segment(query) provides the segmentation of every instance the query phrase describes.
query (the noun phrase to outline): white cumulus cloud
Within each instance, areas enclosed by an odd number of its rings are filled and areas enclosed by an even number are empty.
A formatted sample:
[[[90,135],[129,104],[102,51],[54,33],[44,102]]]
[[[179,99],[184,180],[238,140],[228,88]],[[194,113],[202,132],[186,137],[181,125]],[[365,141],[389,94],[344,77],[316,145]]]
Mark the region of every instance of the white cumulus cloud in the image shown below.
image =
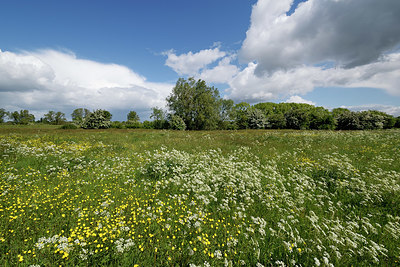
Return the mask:
[[[106,64],[90,60],[77,58],[73,53],[50,50],[39,50],[41,51],[16,53],[10,52],[0,52],[0,105],[8,110],[27,109],[39,111],[58,110],[65,111],[68,115],[75,107],[85,107],[91,109],[102,109],[116,110],[133,109],[138,111],[150,109],[155,106],[164,106],[166,97],[171,92],[173,85],[165,83],[150,83],[142,76],[123,66],[115,64]]]
[[[294,0],[260,0],[253,7],[251,18],[251,24],[240,52],[241,60],[258,62],[256,74],[285,69],[289,69],[303,65],[312,65],[329,61],[341,67],[348,68],[369,64],[377,60],[385,53],[397,47],[400,43],[400,0],[309,0],[300,4],[292,15],[286,15]]]
[[[316,104],[314,102],[304,99],[301,97],[297,95],[293,95],[295,96],[292,96],[285,101],[285,103],[301,103],[313,105],[315,106]]]
[[[253,103],[263,101],[267,101],[283,97],[288,97],[294,95],[303,95],[314,90],[317,87],[360,87],[379,88],[394,96],[400,96],[400,53],[393,53],[382,57],[376,62],[348,69],[342,68],[326,68],[315,66],[310,66],[304,65],[286,70],[280,70],[270,74],[267,73],[260,75],[255,72],[259,64],[252,62],[229,82],[228,97],[238,101],[247,101]]]
[[[201,71],[201,73],[196,75],[198,78],[206,81],[212,83],[229,83],[232,79],[232,78],[238,74],[240,70],[239,69],[236,65],[231,64],[232,56],[226,56],[218,62],[218,65],[212,68],[205,69]]]
[[[204,68],[208,65],[225,56],[227,54],[223,51],[220,51],[220,47],[216,47],[212,49],[205,49],[200,51],[196,53],[191,52],[191,51],[185,54],[176,55],[174,51],[172,50],[163,53],[167,56],[165,64],[171,68],[180,75],[196,75],[200,70]]]

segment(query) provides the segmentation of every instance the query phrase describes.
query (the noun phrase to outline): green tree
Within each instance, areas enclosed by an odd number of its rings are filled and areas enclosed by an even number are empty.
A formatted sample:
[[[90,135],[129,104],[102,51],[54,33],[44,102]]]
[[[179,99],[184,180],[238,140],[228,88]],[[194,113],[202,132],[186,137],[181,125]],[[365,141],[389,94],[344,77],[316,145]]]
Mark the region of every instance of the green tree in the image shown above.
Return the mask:
[[[152,109],[152,113],[150,116],[151,119],[153,119],[153,127],[156,129],[164,129],[168,127],[165,113],[162,109],[157,107],[153,107]]]
[[[57,113],[56,111],[55,118],[55,124],[58,125],[65,123],[67,121],[65,117],[65,113],[58,111]]]
[[[45,123],[54,124],[55,118],[55,112],[53,111],[49,111],[48,113],[44,114],[43,122]]]
[[[343,109],[339,110],[335,109],[332,111],[333,113],[337,124],[336,129],[341,130],[358,130],[362,129],[359,116],[357,113],[349,110]]]
[[[79,109],[75,109],[71,115],[72,119],[72,121],[76,124],[80,126],[82,125],[86,117],[87,118],[91,112],[87,109],[81,108],[77,108]]]
[[[375,115],[379,115],[379,116],[383,117],[383,129],[389,129],[393,128],[396,122],[396,118],[395,117],[384,112],[375,110],[371,110],[370,112]]]
[[[284,114],[286,119],[286,127],[290,129],[295,129],[304,130],[309,129],[310,121],[308,110],[300,107],[301,108],[295,108],[291,109]]]
[[[235,116],[234,101],[229,99],[221,99],[220,112],[220,119],[218,128],[221,129],[234,129],[237,127],[235,121]]]
[[[397,118],[396,116],[396,121],[394,127],[396,128],[400,128],[400,116],[398,116]]]
[[[177,115],[173,114],[169,120],[170,128],[173,130],[184,130],[186,129],[186,125],[183,119]]]
[[[236,104],[234,107],[234,113],[236,117],[235,121],[239,129],[246,129],[249,127],[248,122],[248,111],[251,107],[249,103],[245,102],[243,102]]]
[[[279,104],[274,103],[270,102],[266,102],[264,103],[259,103],[254,105],[255,108],[260,110],[268,117],[270,115],[275,114],[277,113],[276,108]]]
[[[144,122],[143,120],[142,127],[145,129],[154,129],[154,122],[152,121],[145,120]]]
[[[194,77],[187,80],[180,78],[173,89],[171,95],[166,99],[169,110],[174,114],[180,117],[185,123],[188,130],[207,130],[216,129],[218,124],[220,107],[221,103],[219,93],[217,89],[206,85],[205,81],[201,80],[195,81]]]
[[[266,117],[262,111],[253,107],[253,108],[248,109],[247,114],[248,122],[248,126],[252,129],[263,129],[269,126],[268,122],[266,118]]]
[[[335,127],[335,121],[333,116],[331,112],[330,112],[326,109],[322,107],[316,107],[311,110],[310,109],[309,118],[309,122],[310,120],[309,129],[326,130],[333,130]]]
[[[130,111],[127,115],[127,121],[134,122],[139,122],[140,119],[138,115],[135,111]]]
[[[285,129],[286,127],[286,119],[283,113],[273,113],[269,115],[268,114],[267,119],[269,123],[268,127],[272,129]]]
[[[9,111],[8,113],[5,109],[1,108],[0,111],[0,123],[4,123],[5,122],[5,118],[9,116]]]
[[[20,110],[20,112],[16,111],[10,113],[10,117],[9,117],[14,123],[19,124],[27,124],[35,122],[35,117],[32,113],[31,115],[28,110]]]
[[[360,129],[363,130],[383,129],[385,120],[384,116],[382,116],[379,112],[367,111],[363,111],[361,112],[357,112],[358,118],[359,116],[360,125]]]
[[[111,120],[110,112],[103,110],[99,109],[101,110],[96,110],[88,115],[84,120],[82,126],[82,128],[87,129],[103,129],[110,128],[111,124],[110,118]]]
[[[44,115],[43,121],[46,123],[58,125],[62,124],[65,122],[66,122],[65,114],[59,111],[57,112],[53,111],[49,111],[48,113]]]

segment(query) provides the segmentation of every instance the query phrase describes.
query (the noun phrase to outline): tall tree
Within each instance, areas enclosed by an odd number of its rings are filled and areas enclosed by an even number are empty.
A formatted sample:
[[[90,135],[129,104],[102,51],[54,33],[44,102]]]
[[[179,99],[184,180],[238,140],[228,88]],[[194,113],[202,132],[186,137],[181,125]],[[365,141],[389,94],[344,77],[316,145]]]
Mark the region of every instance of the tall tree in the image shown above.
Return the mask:
[[[57,113],[56,111],[55,118],[55,124],[58,125],[62,124],[66,122],[65,113],[58,111]]]
[[[182,119],[189,130],[205,130],[216,129],[218,124],[220,107],[221,103],[219,93],[217,89],[206,85],[205,81],[201,80],[196,81],[193,77],[187,80],[179,78],[170,96],[168,96],[166,100],[169,108],[173,114],[178,116]]]
[[[54,124],[55,120],[55,112],[53,111],[49,111],[48,113],[44,114],[44,116],[43,120],[45,123]]]
[[[88,117],[91,112],[87,109],[81,108],[77,108],[79,109],[75,109],[71,115],[72,119],[73,122],[79,125],[82,125],[84,121],[84,119]]]
[[[2,123],[6,120],[4,119],[9,116],[9,111],[8,113],[5,109],[1,108],[0,111],[0,123]]]
[[[32,123],[35,121],[35,117],[32,113],[31,115],[28,110],[20,110],[20,112],[16,111],[10,113],[9,117],[14,123],[19,124],[27,124]]]
[[[111,125],[110,119],[112,118],[111,113],[105,110],[96,110],[88,115],[84,120],[82,126],[82,128],[89,129],[105,129],[110,127]]]
[[[154,128],[157,129],[161,129],[166,128],[168,127],[166,119],[166,115],[164,111],[161,108],[155,107],[152,108],[152,113],[150,116],[150,118],[154,120],[153,123]]]
[[[220,114],[219,129],[236,129],[237,127],[235,120],[235,116],[234,101],[229,99],[221,99]]]
[[[135,111],[130,111],[127,115],[127,121],[134,122],[139,122],[140,119],[138,115]]]
[[[249,103],[245,102],[243,102],[236,104],[234,107],[236,118],[236,122],[239,129],[246,129],[249,127],[248,122],[248,111],[251,107]]]

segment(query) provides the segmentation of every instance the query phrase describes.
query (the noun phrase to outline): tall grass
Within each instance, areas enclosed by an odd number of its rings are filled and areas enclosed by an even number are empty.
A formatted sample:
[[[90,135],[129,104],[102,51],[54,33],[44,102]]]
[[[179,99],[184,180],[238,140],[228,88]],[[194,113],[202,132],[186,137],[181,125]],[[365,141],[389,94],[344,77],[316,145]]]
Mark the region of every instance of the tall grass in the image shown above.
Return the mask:
[[[166,266],[170,265],[195,266],[272,266],[336,266],[397,265],[400,257],[400,131],[333,132],[329,131],[252,131],[184,132],[144,130],[69,130],[22,127],[0,129],[0,265],[43,266],[67,265],[76,266]]]

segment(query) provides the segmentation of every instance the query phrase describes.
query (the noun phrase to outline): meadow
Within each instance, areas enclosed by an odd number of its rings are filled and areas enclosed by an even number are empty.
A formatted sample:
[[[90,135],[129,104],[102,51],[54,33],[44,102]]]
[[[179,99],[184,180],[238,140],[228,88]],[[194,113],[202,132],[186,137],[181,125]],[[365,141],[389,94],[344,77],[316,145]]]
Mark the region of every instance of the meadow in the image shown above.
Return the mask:
[[[301,131],[279,130],[207,131],[130,130],[117,129],[97,130],[63,130],[55,126],[37,127],[0,126],[0,266],[259,266],[399,266],[400,254],[400,130],[368,131]]]

